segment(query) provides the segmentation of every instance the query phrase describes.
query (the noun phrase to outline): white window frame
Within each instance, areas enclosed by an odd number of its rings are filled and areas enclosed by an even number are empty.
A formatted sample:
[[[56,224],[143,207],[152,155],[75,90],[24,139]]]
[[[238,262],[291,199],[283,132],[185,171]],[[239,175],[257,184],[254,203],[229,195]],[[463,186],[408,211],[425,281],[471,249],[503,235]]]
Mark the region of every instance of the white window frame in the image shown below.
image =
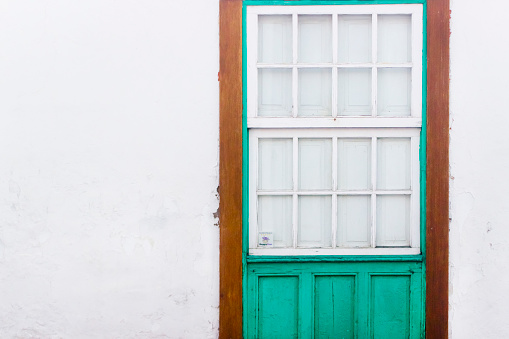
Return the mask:
[[[423,8],[422,4],[393,5],[283,6],[247,6],[246,18],[247,68],[247,123],[249,138],[249,255],[412,255],[421,253],[420,244],[420,176],[419,149],[422,120],[422,86]],[[294,248],[258,248],[258,223],[257,218],[258,138],[293,138],[294,169],[296,165],[296,144],[299,137],[312,138],[331,138],[333,147],[333,190],[310,193],[323,194],[332,196],[332,248],[297,248],[294,238]],[[359,192],[357,194],[371,194],[372,208],[371,247],[351,248],[336,248],[337,208],[336,197],[343,194],[354,195],[352,191],[344,192],[337,190],[337,179],[335,175],[337,138],[372,138],[371,155],[374,168],[376,168],[376,141],[379,137],[383,138],[404,137],[411,139],[411,189],[405,192],[372,190]],[[410,194],[410,247],[375,247],[376,231],[376,195],[393,193]],[[299,117],[297,110],[298,79],[296,70],[309,67],[322,67],[331,68],[333,76],[332,99],[332,117]],[[297,62],[298,23],[296,18],[301,14],[332,15],[332,63],[320,64],[302,64]],[[338,116],[337,107],[337,82],[335,78],[339,68],[372,68],[372,116],[353,117],[349,116]],[[411,14],[412,63],[377,63],[377,14]],[[363,64],[342,64],[337,61],[338,19],[339,14],[372,15],[372,62]],[[263,64],[257,62],[258,49],[258,15],[292,15],[293,59],[290,64]],[[411,68],[411,112],[409,117],[386,117],[376,116],[377,68],[394,68]],[[292,68],[292,117],[257,117],[258,95],[258,72],[259,68]],[[297,226],[296,213],[298,191],[294,182],[292,193],[293,199],[293,233],[295,238]],[[373,185],[376,181],[376,173],[371,173]],[[262,195],[270,195],[270,192],[261,192]]]

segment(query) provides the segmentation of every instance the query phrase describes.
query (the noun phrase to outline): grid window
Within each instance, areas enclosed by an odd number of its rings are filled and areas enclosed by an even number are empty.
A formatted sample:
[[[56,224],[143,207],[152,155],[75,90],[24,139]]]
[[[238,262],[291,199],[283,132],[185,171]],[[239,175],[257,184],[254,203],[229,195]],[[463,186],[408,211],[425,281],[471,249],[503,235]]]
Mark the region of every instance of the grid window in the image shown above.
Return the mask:
[[[422,7],[414,5],[357,5],[353,6],[251,6],[247,12],[247,122],[249,138],[249,245],[251,254],[283,255],[302,254],[420,254],[419,145],[422,122]]]

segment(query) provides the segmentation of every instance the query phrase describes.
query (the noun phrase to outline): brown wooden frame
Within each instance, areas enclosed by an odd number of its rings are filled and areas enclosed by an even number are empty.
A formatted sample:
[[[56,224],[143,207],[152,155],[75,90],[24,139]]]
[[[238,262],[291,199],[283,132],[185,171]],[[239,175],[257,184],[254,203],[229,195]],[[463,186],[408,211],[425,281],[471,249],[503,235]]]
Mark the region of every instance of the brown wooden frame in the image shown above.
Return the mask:
[[[426,338],[448,338],[448,300],[449,214],[449,21],[450,17],[449,0],[427,0],[427,141],[426,226]],[[224,339],[235,338],[242,338],[242,271],[243,267],[242,256],[242,86],[242,0],[220,0],[220,70],[219,74],[220,86],[220,170],[219,174],[220,190],[220,284],[219,337]]]

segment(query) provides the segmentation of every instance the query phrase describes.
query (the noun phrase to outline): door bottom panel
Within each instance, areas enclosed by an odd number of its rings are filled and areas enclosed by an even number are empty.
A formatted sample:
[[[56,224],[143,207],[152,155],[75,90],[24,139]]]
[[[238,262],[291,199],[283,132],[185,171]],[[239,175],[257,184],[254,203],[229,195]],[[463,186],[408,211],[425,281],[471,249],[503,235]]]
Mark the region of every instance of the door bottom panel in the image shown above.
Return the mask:
[[[390,339],[405,338],[424,338],[422,301],[423,285],[422,262],[335,262],[315,263],[247,263],[247,320],[247,338],[386,338]]]

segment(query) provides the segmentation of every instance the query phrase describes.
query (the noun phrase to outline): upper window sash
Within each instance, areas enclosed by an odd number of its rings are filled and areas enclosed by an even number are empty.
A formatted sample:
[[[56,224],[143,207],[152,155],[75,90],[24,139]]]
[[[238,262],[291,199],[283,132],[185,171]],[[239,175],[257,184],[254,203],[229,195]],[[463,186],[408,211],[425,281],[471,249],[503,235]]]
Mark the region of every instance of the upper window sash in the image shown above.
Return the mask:
[[[246,12],[247,28],[246,32],[247,54],[247,120],[248,128],[286,128],[313,127],[317,128],[352,127],[420,127],[422,123],[422,61],[423,35],[422,4],[406,4],[404,5],[355,5],[325,6],[248,6]],[[367,15],[371,17],[371,61],[362,63],[343,62],[338,54],[338,23],[341,15]],[[401,15],[411,15],[411,41],[409,62],[386,62],[378,59],[379,15]],[[331,17],[331,61],[322,62],[302,62],[299,57],[299,19],[300,15],[326,15]],[[258,15],[285,15],[291,17],[290,37],[291,43],[291,55],[276,63],[266,62],[259,62]],[[353,114],[342,115],[338,106],[338,89],[341,85],[338,80],[338,72],[347,72],[351,69],[364,71],[370,75],[369,81],[371,88],[370,114],[361,116]],[[331,85],[330,112],[329,116],[303,116],[299,113],[300,87],[311,70],[321,70]],[[384,83],[384,79],[395,79],[392,77],[383,75],[394,70],[405,73],[405,68],[410,77],[410,115],[401,117],[395,116],[388,117],[376,111],[381,99],[379,91],[393,85]],[[264,75],[270,73],[272,69],[282,73],[279,77],[285,84],[275,84],[279,88],[286,85],[288,93],[285,106],[289,113],[285,117],[261,116],[259,109],[259,87]]]

